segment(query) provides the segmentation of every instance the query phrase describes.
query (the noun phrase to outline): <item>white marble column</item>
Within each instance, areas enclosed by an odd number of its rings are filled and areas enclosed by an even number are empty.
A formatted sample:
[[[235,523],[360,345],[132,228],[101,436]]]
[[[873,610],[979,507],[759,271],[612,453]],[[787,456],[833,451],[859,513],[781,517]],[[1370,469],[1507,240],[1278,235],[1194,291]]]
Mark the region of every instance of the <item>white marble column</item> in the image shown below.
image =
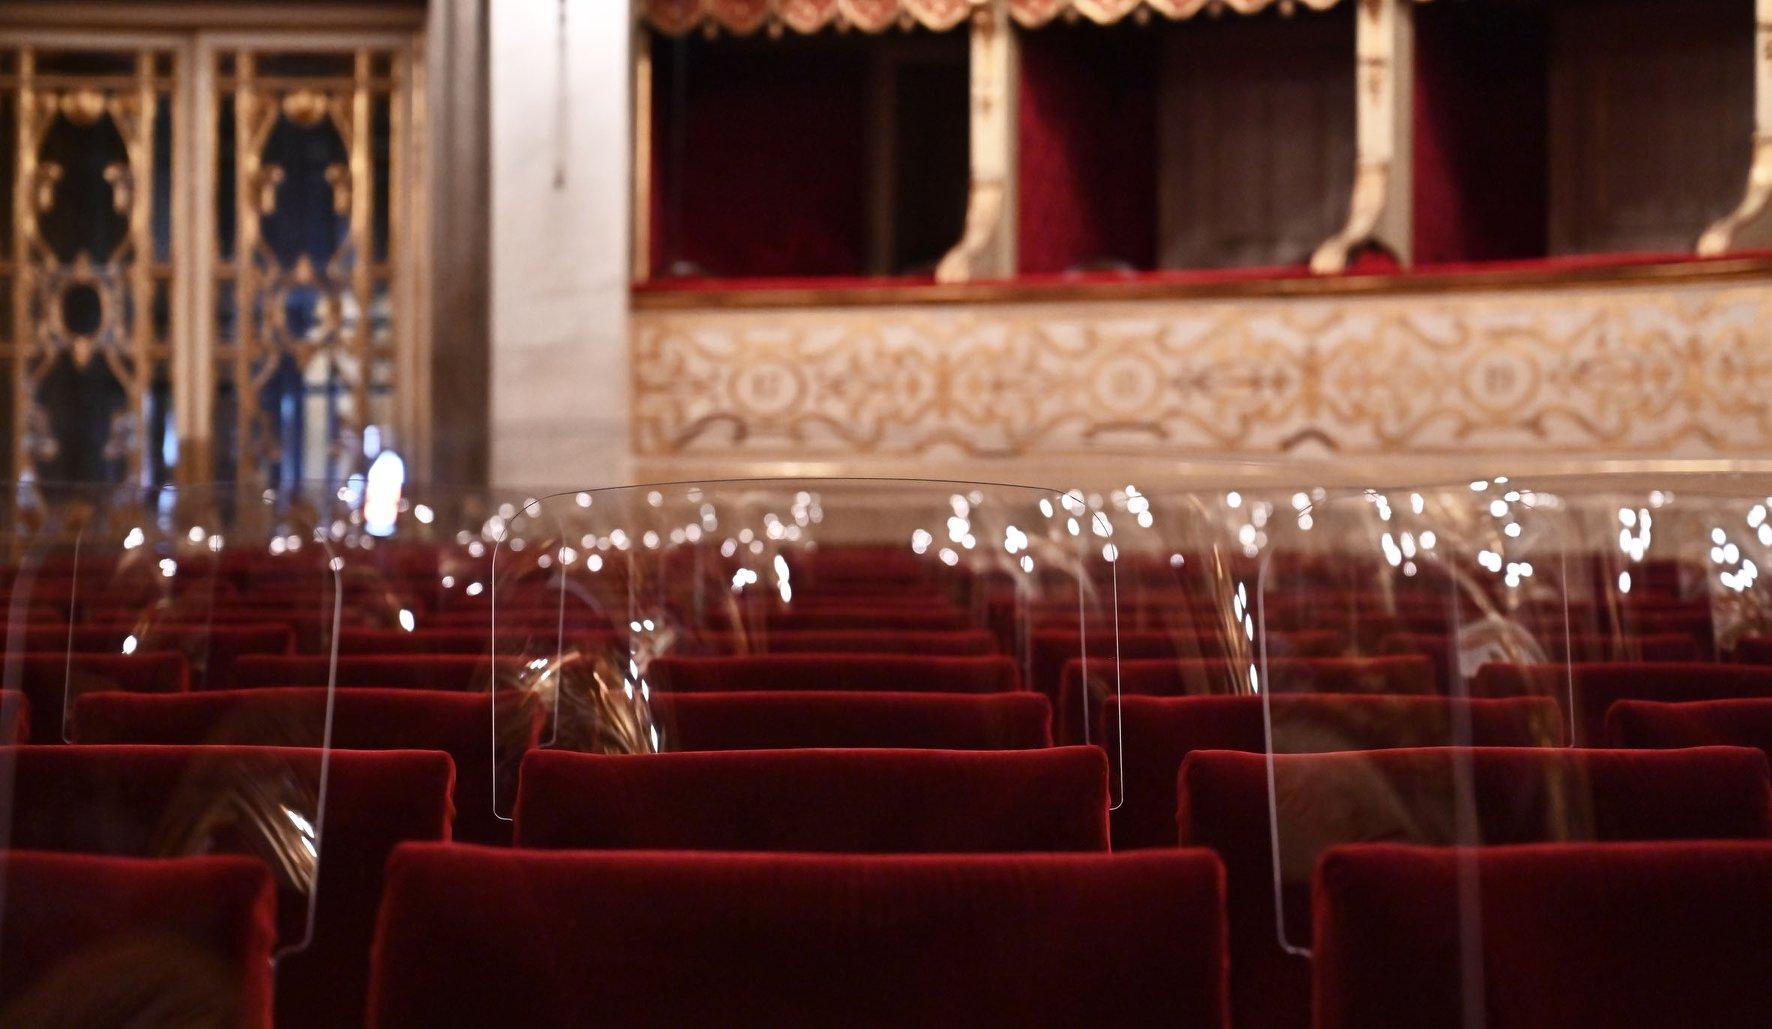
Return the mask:
[[[495,485],[573,488],[625,484],[629,477],[627,303],[629,156],[629,12],[622,0],[565,0],[563,48],[560,0],[493,0],[490,7],[492,312],[490,407],[490,479]]]

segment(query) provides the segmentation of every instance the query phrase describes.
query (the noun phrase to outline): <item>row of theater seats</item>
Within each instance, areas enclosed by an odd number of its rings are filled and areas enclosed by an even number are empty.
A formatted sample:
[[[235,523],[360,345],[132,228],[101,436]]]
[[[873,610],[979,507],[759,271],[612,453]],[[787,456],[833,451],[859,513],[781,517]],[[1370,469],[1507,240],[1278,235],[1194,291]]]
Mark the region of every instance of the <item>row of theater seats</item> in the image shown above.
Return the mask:
[[[1383,643],[1311,625],[1270,633],[1264,698],[1249,694],[1220,637],[1128,628],[1116,667],[1101,635],[1052,626],[1006,637],[926,591],[896,603],[858,591],[828,623],[776,622],[764,657],[728,655],[753,643],[717,638],[647,666],[652,712],[674,753],[603,757],[537,747],[549,726],[523,708],[492,720],[487,630],[351,630],[330,696],[325,659],[303,654],[294,628],[278,653],[163,659],[165,688],[120,692],[156,650],[116,656],[118,677],[66,689],[88,658],[52,652],[17,701],[33,739],[77,745],[9,747],[0,757],[10,789],[4,895],[43,898],[0,911],[0,1013],[107,1012],[93,965],[215,987],[181,1002],[242,1024],[504,1024],[1059,1023],[1329,1025],[1452,1023],[1593,1025],[1749,1022],[1772,1002],[1763,910],[1772,890],[1771,801],[1765,756],[1772,673],[1715,664],[1479,672],[1459,699],[1450,655],[1344,658]],[[180,797],[230,797],[243,782],[311,798],[323,767],[329,781],[312,941],[305,943],[305,898],[256,862],[217,857],[158,860]],[[527,658],[552,627],[541,612],[515,651]],[[1335,845],[1371,838],[1470,848]],[[495,772],[501,746],[522,759],[507,777]],[[795,656],[786,640],[804,631],[824,635]],[[315,752],[330,706],[333,753]],[[74,976],[60,960],[74,950],[90,958]]]
[[[434,752],[333,752],[313,941],[279,960],[274,992],[263,985],[262,948],[301,939],[303,905],[237,862],[135,864],[47,858],[46,854],[151,855],[182,795],[222,796],[237,782],[310,784],[321,772],[320,752],[278,748],[73,746],[0,750],[14,793],[6,894],[60,897],[59,906],[8,905],[0,996],[22,1012],[78,987],[56,972],[69,947],[92,947],[75,972],[112,971],[139,990],[142,973],[182,981],[202,968],[232,967],[236,975],[193,980],[219,992],[199,999],[261,1022],[274,1002],[279,1024],[341,1024],[367,1007],[377,1024],[568,1022],[593,1009],[615,1024],[658,1024],[728,1013],[743,1024],[803,1011],[820,1022],[877,993],[896,992],[881,1021],[945,1019],[1014,1024],[1093,1018],[1261,1025],[1303,1025],[1313,1005],[1322,1024],[1367,1024],[1387,982],[1404,1009],[1454,1017],[1467,1002],[1459,922],[1477,917],[1486,996],[1505,997],[1518,1016],[1501,1024],[1613,1024],[1592,1016],[1556,1022],[1623,969],[1651,977],[1659,1002],[1635,1015],[1747,1014],[1772,996],[1763,968],[1772,843],[1733,847],[1672,841],[1765,840],[1772,831],[1766,756],[1727,746],[1651,752],[1501,748],[1435,748],[1276,756],[1275,783],[1289,843],[1276,896],[1265,756],[1212,750],[1192,753],[1179,771],[1176,848],[1096,858],[1027,856],[1107,851],[1107,763],[1098,747],[991,753],[847,750],[603,756],[537,750],[525,760],[516,812],[516,850],[450,844],[450,760]],[[1692,865],[1715,873],[1650,883],[1659,905],[1628,916],[1633,932],[1606,933],[1632,895],[1594,887],[1615,862],[1635,876]],[[1334,847],[1354,825],[1369,837],[1433,844],[1472,843],[1478,917],[1446,852]],[[1724,961],[1716,979],[1687,982],[1652,964],[1670,938],[1683,975]],[[1401,985],[1382,973],[1382,955],[1404,953],[1420,977]],[[1277,921],[1292,940],[1317,942],[1315,967],[1276,940]],[[1471,824],[1460,829],[1450,816],[1458,794],[1471,804]],[[180,876],[214,877],[221,904]],[[1516,954],[1514,934],[1557,939]],[[168,890],[129,901],[160,875]],[[1403,898],[1377,896],[1394,874]],[[1618,986],[1640,997],[1646,984],[1623,978]],[[1696,1009],[1678,987],[1702,989]],[[613,991],[610,1008],[582,1007]]]

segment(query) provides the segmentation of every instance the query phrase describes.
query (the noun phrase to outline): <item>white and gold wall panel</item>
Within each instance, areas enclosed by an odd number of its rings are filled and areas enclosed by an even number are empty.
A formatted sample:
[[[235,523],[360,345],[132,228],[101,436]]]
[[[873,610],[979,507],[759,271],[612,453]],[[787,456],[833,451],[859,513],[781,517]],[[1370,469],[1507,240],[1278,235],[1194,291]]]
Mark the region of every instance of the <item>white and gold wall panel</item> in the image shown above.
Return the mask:
[[[632,320],[633,444],[638,464],[650,475],[829,473],[938,475],[1029,480],[1055,475],[1117,476],[1235,461],[1254,473],[1307,465],[1348,478],[1383,476],[1390,467],[1418,476],[1501,466],[1579,471],[1610,465],[1644,468],[1698,462],[1720,467],[1772,456],[1772,279],[1752,272],[1684,277],[1647,274],[1628,281],[1488,288],[1381,288],[1361,293],[1354,279],[1307,296],[1070,298],[935,291],[912,302],[863,302],[840,296],[640,295]]]

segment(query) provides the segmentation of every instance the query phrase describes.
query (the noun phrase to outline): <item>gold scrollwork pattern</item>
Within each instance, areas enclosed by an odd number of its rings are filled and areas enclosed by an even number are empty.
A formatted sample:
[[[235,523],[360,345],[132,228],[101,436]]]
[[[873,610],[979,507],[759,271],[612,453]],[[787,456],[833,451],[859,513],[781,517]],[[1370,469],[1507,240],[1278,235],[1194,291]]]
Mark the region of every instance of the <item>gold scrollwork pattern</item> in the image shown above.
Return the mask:
[[[241,435],[235,455],[239,482],[260,484],[282,460],[284,445],[272,412],[260,402],[271,380],[290,363],[303,378],[318,373],[338,388],[328,449],[341,476],[357,470],[362,458],[362,436],[369,419],[369,395],[373,342],[367,313],[374,302],[372,283],[370,113],[373,93],[370,51],[355,53],[352,74],[291,81],[259,75],[255,55],[246,51],[235,56],[236,165],[238,169],[236,307],[241,319],[233,349],[236,409]],[[321,176],[331,195],[330,209],[344,227],[328,252],[281,253],[267,238],[267,222],[278,214],[289,170],[273,162],[270,151],[273,134],[282,124],[334,134],[342,159],[325,167]],[[302,309],[302,325],[291,323],[291,310]]]
[[[1567,288],[1347,298],[1013,302],[774,309],[637,310],[632,329],[634,447],[640,458],[710,462],[829,461],[853,466],[961,458],[1029,462],[1112,458],[1336,458],[1375,455],[1595,455],[1630,457],[1763,456],[1772,424],[1772,292],[1759,283]]]
[[[17,113],[14,158],[13,322],[9,347],[13,361],[14,471],[20,482],[40,482],[69,472],[54,466],[63,448],[41,391],[64,360],[80,375],[97,359],[121,393],[120,405],[108,415],[97,457],[122,484],[142,479],[145,458],[142,428],[150,381],[165,349],[150,321],[156,259],[151,236],[153,155],[159,84],[151,51],[137,54],[131,71],[102,76],[39,72],[35,51],[20,49],[13,95]],[[75,169],[50,151],[51,134],[63,125],[86,131],[108,125],[114,132],[115,158],[97,166],[92,151],[79,153]],[[115,233],[91,235],[93,195],[105,196],[103,215],[116,219]],[[71,302],[80,302],[87,312],[78,325],[66,317]],[[107,145],[102,138],[80,144],[91,149]]]

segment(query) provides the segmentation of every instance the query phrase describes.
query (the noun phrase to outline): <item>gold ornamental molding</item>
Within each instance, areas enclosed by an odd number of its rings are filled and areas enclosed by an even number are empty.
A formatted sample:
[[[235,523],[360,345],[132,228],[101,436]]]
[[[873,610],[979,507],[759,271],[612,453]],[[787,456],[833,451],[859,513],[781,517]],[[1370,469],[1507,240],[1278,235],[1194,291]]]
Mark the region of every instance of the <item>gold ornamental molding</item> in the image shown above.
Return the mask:
[[[723,32],[735,35],[751,35],[763,30],[775,36],[787,32],[811,34],[831,29],[879,33],[893,28],[908,29],[918,27],[935,31],[950,31],[965,22],[975,8],[985,7],[989,0],[644,0],[641,11],[643,22],[664,35],[678,37],[698,31],[711,35]]]
[[[1185,20],[1201,14],[1220,14],[1228,12],[1245,15],[1254,14],[1273,8],[1288,15],[1300,8],[1322,11],[1334,7],[1340,0],[1005,0],[1011,15],[1018,24],[1027,28],[1036,28],[1050,23],[1056,19],[1068,21],[1084,20],[1101,25],[1114,24],[1129,18],[1141,22],[1157,17],[1173,20]]]
[[[717,468],[812,463],[853,470],[960,462],[977,469],[1122,462],[1379,460],[1439,455],[1498,459],[1745,459],[1765,454],[1772,431],[1772,294],[1761,281],[1431,295],[1199,301],[1169,300],[634,311],[632,322],[633,440],[639,461]]]

